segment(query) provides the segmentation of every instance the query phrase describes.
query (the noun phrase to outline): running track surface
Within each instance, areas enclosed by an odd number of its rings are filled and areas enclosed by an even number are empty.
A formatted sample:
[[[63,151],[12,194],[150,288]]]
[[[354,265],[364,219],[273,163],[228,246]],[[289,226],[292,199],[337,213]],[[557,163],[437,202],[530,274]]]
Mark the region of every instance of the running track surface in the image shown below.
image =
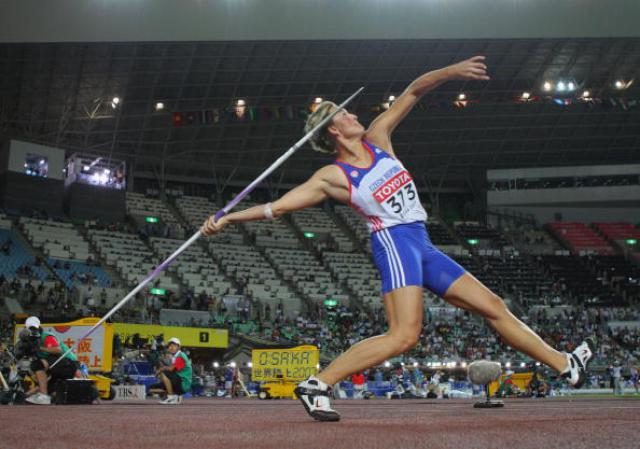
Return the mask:
[[[153,448],[298,449],[385,448],[404,449],[423,448],[472,449],[477,448],[550,449],[554,448],[571,449],[635,449],[640,448],[640,398],[611,399],[548,398],[507,400],[504,409],[473,409],[471,400],[349,400],[335,401],[335,408],[342,413],[342,421],[338,423],[322,423],[311,420],[298,402],[289,400],[263,401],[248,399],[191,399],[178,406],[164,406],[152,401],[109,403],[87,406],[0,406],[0,449],[104,449]]]

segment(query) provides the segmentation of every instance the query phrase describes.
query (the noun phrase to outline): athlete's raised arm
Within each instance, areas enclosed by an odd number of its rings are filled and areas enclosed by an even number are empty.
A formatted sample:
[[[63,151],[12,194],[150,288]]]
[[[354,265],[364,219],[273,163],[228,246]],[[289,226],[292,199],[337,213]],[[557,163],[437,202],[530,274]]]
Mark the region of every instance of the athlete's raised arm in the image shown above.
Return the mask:
[[[222,217],[216,222],[213,215],[203,223],[201,231],[204,235],[218,234],[227,224],[277,218],[284,214],[319,204],[330,196],[339,200],[348,201],[348,185],[344,176],[339,173],[340,169],[331,164],[320,169],[304,183],[296,187],[274,202],[255,206],[242,211],[231,213]]]
[[[418,102],[423,95],[445,82],[451,80],[490,80],[486,73],[487,68],[484,62],[485,56],[476,56],[471,58],[441,69],[428,72],[414,80],[386,111],[378,116],[371,124],[366,133],[366,138],[374,144],[392,152],[390,137],[395,128]]]

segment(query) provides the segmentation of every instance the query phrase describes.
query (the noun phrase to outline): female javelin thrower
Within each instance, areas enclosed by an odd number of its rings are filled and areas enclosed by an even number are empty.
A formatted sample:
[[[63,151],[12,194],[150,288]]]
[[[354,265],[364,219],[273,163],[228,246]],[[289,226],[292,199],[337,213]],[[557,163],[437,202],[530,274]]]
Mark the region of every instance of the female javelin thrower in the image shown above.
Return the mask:
[[[277,218],[284,214],[309,207],[331,198],[350,205],[365,217],[372,233],[371,240],[373,257],[382,279],[382,287],[388,330],[385,334],[366,339],[354,345],[336,359],[323,371],[298,384],[296,391],[306,410],[315,419],[321,421],[338,421],[341,415],[330,407],[329,394],[330,386],[356,372],[360,372],[407,351],[417,344],[423,323],[423,288],[427,288],[455,306],[475,312],[483,316],[507,344],[561,373],[576,388],[583,384],[587,365],[593,356],[593,342],[585,341],[572,354],[562,353],[552,348],[508,310],[504,301],[432,244],[425,227],[427,215],[419,199],[416,187],[411,176],[396,156],[390,138],[393,131],[424,94],[449,80],[489,80],[483,56],[477,56],[445,68],[427,73],[414,80],[387,111],[378,116],[366,130],[358,121],[357,116],[344,110],[338,112],[327,127],[315,134],[310,142],[315,150],[336,155],[336,163],[320,168],[308,181],[292,190],[276,201],[224,216],[216,222],[213,216],[204,223],[201,231],[206,235],[218,233],[228,224],[256,220]],[[308,119],[305,130],[309,131],[336,108],[336,104],[324,101]]]

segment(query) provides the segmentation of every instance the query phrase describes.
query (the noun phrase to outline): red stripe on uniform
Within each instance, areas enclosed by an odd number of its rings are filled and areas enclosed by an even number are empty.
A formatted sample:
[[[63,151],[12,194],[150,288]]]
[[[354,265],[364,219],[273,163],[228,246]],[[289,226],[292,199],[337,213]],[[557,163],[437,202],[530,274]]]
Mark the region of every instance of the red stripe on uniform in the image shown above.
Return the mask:
[[[378,217],[372,216],[370,216],[368,217],[373,226],[374,231],[377,231],[382,229],[383,225],[382,220]]]

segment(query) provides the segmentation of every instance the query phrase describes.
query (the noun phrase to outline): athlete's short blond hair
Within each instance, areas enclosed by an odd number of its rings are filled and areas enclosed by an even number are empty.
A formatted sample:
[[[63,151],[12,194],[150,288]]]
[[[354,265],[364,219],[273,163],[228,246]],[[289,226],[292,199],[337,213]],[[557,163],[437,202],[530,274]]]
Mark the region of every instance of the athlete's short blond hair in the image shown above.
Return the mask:
[[[310,139],[310,143],[313,149],[316,151],[328,154],[337,154],[336,143],[333,137],[328,133],[327,129],[330,124],[330,122],[321,129],[316,132]],[[324,101],[319,104],[315,110],[307,119],[304,130],[308,133],[323,120],[334,111],[337,106],[335,103],[328,101]]]

